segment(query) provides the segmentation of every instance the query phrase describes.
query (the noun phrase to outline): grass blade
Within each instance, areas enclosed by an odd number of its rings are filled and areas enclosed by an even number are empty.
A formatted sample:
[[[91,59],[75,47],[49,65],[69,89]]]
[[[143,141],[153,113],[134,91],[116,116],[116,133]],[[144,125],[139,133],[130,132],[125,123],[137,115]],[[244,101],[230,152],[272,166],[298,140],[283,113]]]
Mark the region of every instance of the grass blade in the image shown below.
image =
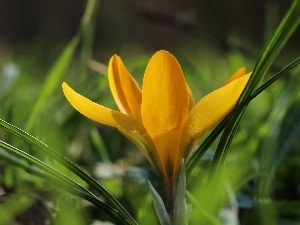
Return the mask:
[[[92,187],[99,194],[107,200],[109,204],[111,204],[117,210],[126,218],[132,223],[130,224],[136,224],[135,220],[131,216],[113,196],[102,186],[95,180],[70,161],[57,152],[53,150],[41,141],[15,126],[10,124],[4,120],[0,119],[0,127],[30,144],[36,149],[41,151],[57,161],[76,175]]]
[[[153,202],[156,213],[160,222],[160,225],[171,225],[170,217],[169,216],[163,201],[159,194],[157,192],[154,188],[150,182],[149,180],[148,182],[150,190],[150,191],[152,195]]]
[[[4,149],[10,153],[10,154],[4,151],[0,151],[0,157],[15,165],[20,167],[51,182],[60,188],[68,192],[83,198],[90,202],[98,208],[102,210],[110,216],[114,220],[119,223],[124,224],[130,224],[120,213],[105,203],[103,202],[93,194],[85,188],[76,182],[53,168],[46,164],[23,151],[12,146],[0,140],[0,147]]]

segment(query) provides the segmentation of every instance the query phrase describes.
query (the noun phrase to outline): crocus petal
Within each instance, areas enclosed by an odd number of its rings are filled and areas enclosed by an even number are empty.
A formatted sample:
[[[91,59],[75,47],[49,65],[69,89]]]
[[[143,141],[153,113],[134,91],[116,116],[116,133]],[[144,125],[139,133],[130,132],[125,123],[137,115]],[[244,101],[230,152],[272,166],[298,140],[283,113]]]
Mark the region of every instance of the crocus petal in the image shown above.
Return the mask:
[[[141,111],[143,123],[148,132],[154,141],[163,166],[169,159],[177,161],[179,146],[176,146],[175,142],[170,146],[166,146],[159,141],[155,141],[157,136],[164,134],[165,141],[180,137],[174,137],[173,132],[175,130],[182,130],[187,116],[189,100],[187,87],[181,67],[175,57],[166,51],[159,51],[153,55],[148,64],[144,75],[142,93],[142,102]]]
[[[162,173],[163,171],[163,177],[166,185],[170,185],[174,184],[174,183],[177,178],[177,173],[179,169],[181,160],[180,155],[183,155],[182,154],[179,150],[182,132],[182,130],[180,129],[174,129],[174,130],[158,135],[153,138],[156,148],[159,152],[158,151],[159,156],[162,161],[163,168]]]
[[[223,119],[234,107],[246,85],[250,77],[251,73],[250,73],[232,81],[226,85],[210,93],[201,99],[194,107],[189,114],[187,119],[186,124],[184,129],[182,146],[185,150],[184,157],[188,156],[195,141],[198,141],[199,139],[205,132],[213,127]]]
[[[188,94],[189,98],[188,96],[189,101],[189,105],[188,110],[189,112],[194,106],[194,97],[192,92],[189,86],[187,85]]]
[[[108,76],[110,88],[115,101],[120,111],[121,112],[129,115],[137,119],[140,123],[142,122],[141,117],[141,99],[142,101],[141,91],[138,85],[134,79],[130,74],[123,63],[120,57],[116,55],[111,57],[108,67]]]
[[[240,77],[245,75],[246,73],[245,67],[243,67],[239,69],[232,75],[231,76],[231,77],[224,82],[221,87],[225,86],[226,85],[236,79]]]
[[[77,93],[65,83],[62,84],[64,94],[71,105],[78,111],[82,114],[90,119],[103,124],[117,128],[121,132],[134,143],[136,144],[138,148],[142,150],[145,155],[150,162],[158,171],[162,173],[162,165],[159,164],[158,157],[157,153],[156,153],[154,144],[146,130],[137,120],[132,117],[114,110],[108,108],[98,104]]]
[[[187,88],[181,68],[175,57],[166,51],[159,51],[153,55],[148,64],[144,75],[142,93],[142,103],[141,110],[143,123],[152,137],[169,131],[175,129],[185,121],[188,109],[188,93]]]

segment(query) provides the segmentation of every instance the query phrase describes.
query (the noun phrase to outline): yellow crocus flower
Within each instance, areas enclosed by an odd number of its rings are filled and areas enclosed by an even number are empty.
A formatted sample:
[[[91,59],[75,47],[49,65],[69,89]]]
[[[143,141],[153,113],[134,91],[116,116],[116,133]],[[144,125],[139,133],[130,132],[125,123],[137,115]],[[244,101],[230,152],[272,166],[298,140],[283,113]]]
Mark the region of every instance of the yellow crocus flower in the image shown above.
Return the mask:
[[[64,94],[72,106],[83,115],[97,122],[116,128],[128,138],[142,151],[149,161],[163,177],[168,193],[172,195],[175,186],[179,168],[183,157],[186,162],[194,146],[204,133],[216,125],[233,109],[249,78],[252,73],[245,74],[245,69],[241,68],[235,73],[218,89],[203,97],[198,103],[194,105],[192,94],[186,82],[180,65],[174,56],[166,51],[162,50],[155,53],[150,60],[145,71],[142,90],[127,70],[119,56],[115,55],[110,59],[108,70],[109,85],[115,101],[120,111],[116,111],[96,103],[77,93],[65,83],[62,84]]]

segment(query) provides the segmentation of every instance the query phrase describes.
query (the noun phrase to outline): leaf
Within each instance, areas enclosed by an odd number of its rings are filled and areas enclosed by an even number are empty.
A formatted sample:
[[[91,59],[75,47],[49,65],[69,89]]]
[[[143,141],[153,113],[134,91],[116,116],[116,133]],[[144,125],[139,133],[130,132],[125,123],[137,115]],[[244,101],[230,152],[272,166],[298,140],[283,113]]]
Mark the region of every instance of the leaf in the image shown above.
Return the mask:
[[[28,154],[0,140],[0,147],[8,151],[6,152],[0,149],[0,157],[6,160],[12,164],[20,167],[53,183],[57,187],[62,189],[69,193],[76,195],[90,202],[98,208],[102,210],[109,215],[112,219],[121,224],[130,224],[119,212],[114,209],[110,206],[103,202],[91,192],[76,182],[48,165]]]
[[[178,179],[175,198],[174,209],[172,220],[172,225],[187,225],[188,223],[189,217],[191,213],[192,207],[190,204],[187,204],[185,195],[186,193],[186,175],[184,161],[183,159],[182,161],[179,174]]]
[[[54,159],[88,184],[98,193],[107,200],[109,204],[116,208],[123,216],[123,217],[128,219],[132,224],[136,224],[135,220],[131,216],[113,196],[102,186],[94,179],[83,171],[77,166],[67,159],[58,153],[36,138],[27,133],[19,128],[1,119],[0,120],[0,127],[14,135],[25,141],[34,147],[36,150],[41,151],[48,156]]]
[[[157,192],[151,184],[150,181],[148,181],[150,190],[152,195],[153,202],[156,213],[159,219],[161,225],[171,225],[170,217],[169,216],[166,209],[162,199],[161,198]]]

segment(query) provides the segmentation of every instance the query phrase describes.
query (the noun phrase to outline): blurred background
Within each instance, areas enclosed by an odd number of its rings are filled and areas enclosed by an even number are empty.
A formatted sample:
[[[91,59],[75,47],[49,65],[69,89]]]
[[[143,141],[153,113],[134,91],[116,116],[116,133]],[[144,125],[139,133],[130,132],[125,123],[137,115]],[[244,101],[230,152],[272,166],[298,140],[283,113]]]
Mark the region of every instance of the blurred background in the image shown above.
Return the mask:
[[[276,28],[292,1],[266,0],[238,1],[160,0],[104,0],[100,1],[42,0],[0,0],[0,118],[28,132],[73,161],[97,179],[120,200],[140,224],[155,224],[157,220],[154,214],[147,184],[149,178],[159,190],[161,180],[145,159],[140,151],[115,129],[96,124],[76,112],[68,103],[62,94],[61,83],[66,80],[75,90],[93,100],[111,108],[116,108],[108,86],[106,66],[113,53],[120,55],[128,69],[141,85],[144,71],[149,59],[157,50],[164,49],[170,51],[179,61],[197,101],[207,93],[216,88],[240,67],[245,67],[248,72],[252,71],[266,43]],[[228,155],[226,167],[231,188],[227,196],[233,196],[220,215],[223,224],[300,224],[300,157],[299,148],[300,124],[299,67],[277,81],[249,105]],[[21,195],[25,203],[10,216],[6,216],[5,224],[16,222],[27,225],[28,215],[41,213],[42,217],[36,225],[49,220],[54,224],[63,224],[67,221],[73,224],[102,224],[110,219],[78,198],[60,192],[43,180],[12,166],[0,159],[0,196]],[[196,201],[190,224],[194,224],[206,217],[201,211],[204,193],[200,191],[205,181],[216,145],[211,147],[188,181],[190,201]],[[273,75],[300,55],[300,33],[298,29],[285,46],[266,78]],[[52,161],[20,140],[0,130],[0,139],[32,154],[64,172],[69,173]],[[4,199],[2,204],[6,206],[12,203]]]
[[[100,2],[94,19],[93,52],[94,57],[102,60],[106,63],[109,57],[114,53],[131,55],[141,53],[153,52],[159,49],[167,49],[173,52],[182,52],[182,49],[187,49],[193,52],[202,52],[204,47],[213,47],[218,50],[225,52],[229,50],[243,50],[245,55],[257,56],[291,3],[291,1],[262,1],[256,0],[249,2],[244,2],[231,0],[226,2],[216,1],[166,1],[144,0],[140,1],[126,0],[121,1],[114,0]],[[13,0],[9,1],[1,0],[0,4],[1,60],[16,53],[27,51],[27,54],[33,54],[40,58],[46,64],[51,62],[51,56],[54,57],[78,30],[78,26],[84,13],[86,2],[78,0],[75,4],[72,0],[58,1],[34,1],[21,1]],[[288,46],[293,46],[299,38],[299,32],[296,33]]]

